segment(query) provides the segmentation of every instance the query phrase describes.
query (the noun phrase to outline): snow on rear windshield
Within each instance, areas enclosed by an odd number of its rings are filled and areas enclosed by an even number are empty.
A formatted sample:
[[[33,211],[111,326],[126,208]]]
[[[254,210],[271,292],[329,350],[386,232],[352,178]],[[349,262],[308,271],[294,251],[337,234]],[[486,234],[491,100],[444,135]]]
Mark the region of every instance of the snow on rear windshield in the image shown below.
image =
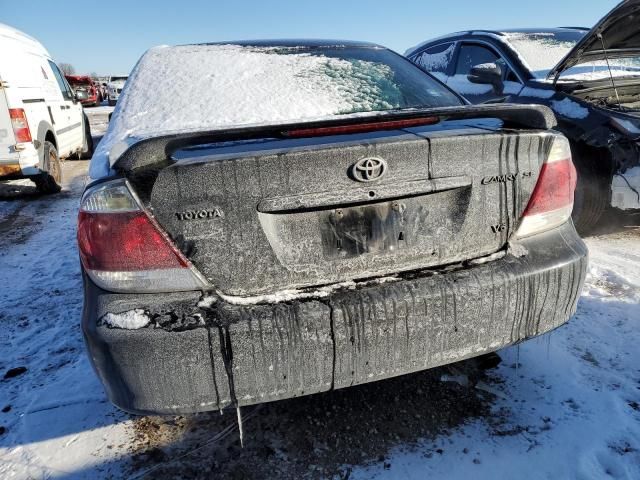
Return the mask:
[[[99,147],[103,150],[116,143],[123,142],[131,144],[133,139],[178,132],[219,129],[241,126],[301,122],[345,115],[405,108],[461,105],[460,99],[405,59],[390,51],[378,48],[327,47],[317,48],[263,47],[228,45],[190,45],[174,47],[157,47],[150,50],[141,58],[128,79],[104,140]],[[110,155],[111,164],[116,160]]]
[[[557,65],[575,46],[584,36],[588,32],[574,31],[566,31],[562,32],[544,32],[534,33],[512,32],[504,33],[504,39],[520,57],[521,61],[536,78],[546,78],[551,69]]]

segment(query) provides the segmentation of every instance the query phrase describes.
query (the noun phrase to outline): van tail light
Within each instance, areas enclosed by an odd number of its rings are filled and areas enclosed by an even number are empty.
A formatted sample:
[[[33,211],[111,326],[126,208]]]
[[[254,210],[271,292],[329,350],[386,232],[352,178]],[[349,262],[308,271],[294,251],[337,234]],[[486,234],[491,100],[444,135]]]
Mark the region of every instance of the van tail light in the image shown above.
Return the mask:
[[[573,208],[575,191],[577,180],[577,174],[572,159],[569,141],[563,137],[555,137],[549,155],[543,164],[535,187],[516,234],[520,238],[526,237],[558,227],[570,219]]]
[[[82,198],[78,221],[78,243],[82,264],[89,277],[102,289],[117,292],[162,292],[199,290],[208,288],[208,284],[174,245],[166,234],[152,217],[142,207],[125,180],[116,180],[100,184],[87,190]]]
[[[26,143],[32,141],[32,137],[30,132],[28,123],[24,109],[18,108],[9,109],[10,118],[15,138],[17,143]]]

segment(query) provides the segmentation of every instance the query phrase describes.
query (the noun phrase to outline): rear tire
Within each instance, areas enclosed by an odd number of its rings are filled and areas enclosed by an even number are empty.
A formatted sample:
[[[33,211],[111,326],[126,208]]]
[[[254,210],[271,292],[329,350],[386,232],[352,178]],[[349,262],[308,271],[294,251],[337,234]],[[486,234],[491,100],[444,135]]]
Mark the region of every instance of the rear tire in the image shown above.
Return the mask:
[[[590,234],[599,223],[610,202],[610,188],[611,180],[610,176],[602,171],[602,163],[607,160],[600,157],[594,152],[585,152],[584,149],[571,149],[576,153],[575,162],[578,178],[572,217],[577,231],[583,236]]]
[[[38,176],[33,179],[37,189],[40,193],[47,194],[53,194],[61,191],[62,175],[62,163],[55,147],[51,142],[45,140],[43,148],[44,151],[42,168],[43,172]]]

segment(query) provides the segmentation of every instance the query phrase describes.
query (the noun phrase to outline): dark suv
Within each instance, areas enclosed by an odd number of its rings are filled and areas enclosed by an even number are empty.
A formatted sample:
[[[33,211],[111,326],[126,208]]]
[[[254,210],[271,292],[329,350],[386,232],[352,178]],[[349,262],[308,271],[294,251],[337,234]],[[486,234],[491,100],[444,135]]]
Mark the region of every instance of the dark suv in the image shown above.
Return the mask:
[[[495,31],[477,30],[456,33],[427,42],[406,52],[406,56],[475,104],[502,102],[529,104],[543,104],[550,107],[558,117],[558,129],[570,139],[579,178],[573,217],[579,230],[586,232],[596,225],[608,206],[627,211],[638,211],[640,207],[640,0],[627,0],[614,9],[591,30],[584,28],[528,29]]]

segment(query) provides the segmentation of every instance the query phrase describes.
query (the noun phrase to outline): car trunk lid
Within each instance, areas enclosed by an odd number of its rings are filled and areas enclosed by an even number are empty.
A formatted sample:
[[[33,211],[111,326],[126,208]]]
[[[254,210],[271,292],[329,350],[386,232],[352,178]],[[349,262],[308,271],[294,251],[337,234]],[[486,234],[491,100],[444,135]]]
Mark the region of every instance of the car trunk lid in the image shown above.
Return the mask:
[[[176,151],[173,163],[153,174],[153,182],[143,174],[129,176],[152,213],[185,255],[217,290],[227,295],[249,296],[391,275],[457,263],[491,254],[504,247],[519,221],[534,188],[550,142],[550,135],[530,131],[509,133],[469,125],[468,121],[452,121],[433,127],[421,127],[368,134],[345,135],[311,139],[278,139],[225,146],[208,146]],[[372,168],[373,181],[358,181],[354,168]],[[381,161],[387,166],[383,174],[378,176]]]

